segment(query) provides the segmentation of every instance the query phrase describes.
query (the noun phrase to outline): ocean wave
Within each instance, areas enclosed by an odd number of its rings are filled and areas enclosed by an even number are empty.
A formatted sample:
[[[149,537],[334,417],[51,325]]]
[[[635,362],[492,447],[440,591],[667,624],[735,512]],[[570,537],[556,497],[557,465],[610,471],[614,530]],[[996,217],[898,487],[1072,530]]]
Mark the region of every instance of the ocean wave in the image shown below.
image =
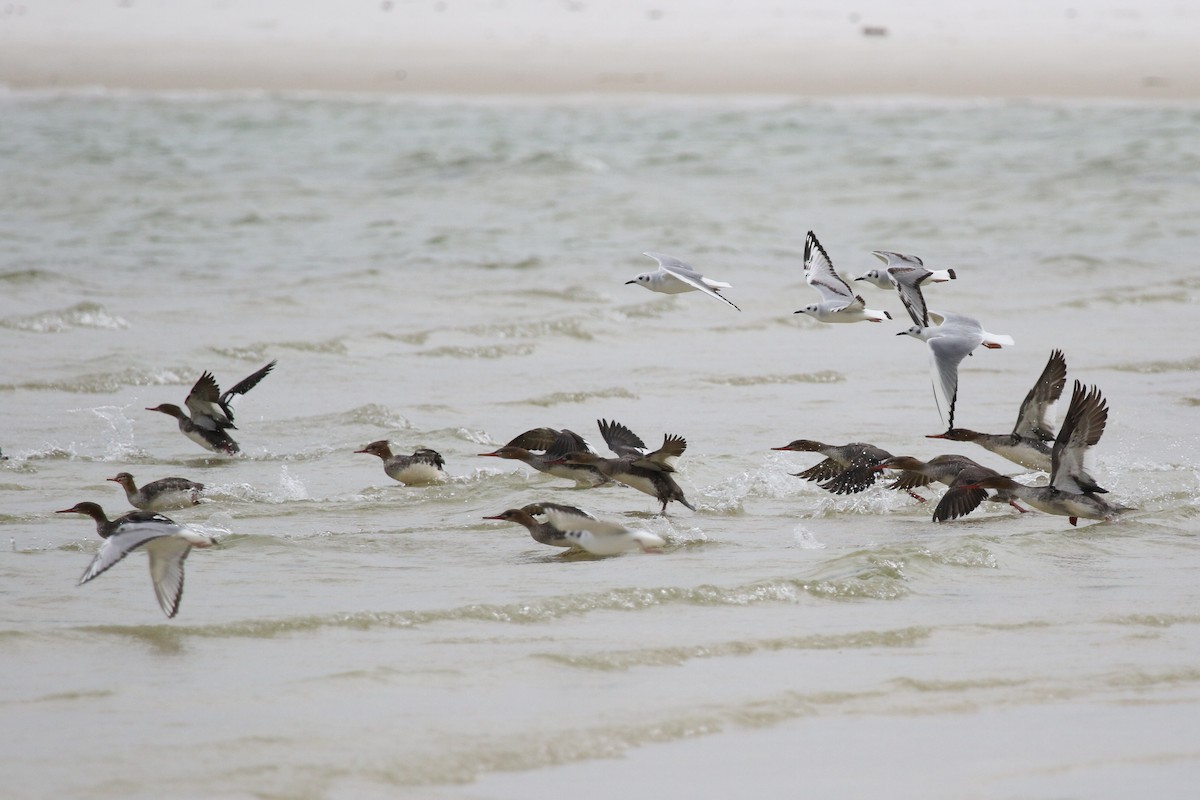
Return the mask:
[[[477,262],[473,265],[476,268],[488,270],[530,270],[539,268],[544,266],[544,262],[539,258],[535,256],[528,256],[518,260],[502,260],[488,259]]]
[[[26,390],[39,391],[62,391],[81,394],[110,394],[130,386],[169,386],[186,385],[184,376],[192,370],[150,370],[139,368],[124,368],[95,373],[86,373],[49,381],[32,381],[13,384],[0,384],[0,391]]]
[[[405,416],[382,404],[369,403],[343,411],[291,419],[281,422],[289,426],[298,425],[313,429],[326,430],[335,426],[369,426],[394,431],[413,431],[413,425]]]
[[[1159,614],[1141,613],[1135,613],[1103,619],[1103,622],[1115,625],[1157,628],[1167,628],[1179,625],[1195,625],[1200,624],[1200,614],[1176,613]]]
[[[1161,685],[1193,686],[1200,678],[1200,670],[1186,668],[1150,674],[1121,672],[1109,675],[1086,674],[1069,683],[1051,678],[1026,678],[991,674],[959,680],[929,680],[904,677],[860,690],[789,690],[728,697],[698,706],[640,715],[619,714],[600,723],[578,725],[578,719],[563,721],[560,725],[512,726],[503,730],[456,734],[453,738],[410,750],[391,750],[391,757],[366,775],[390,787],[465,785],[488,773],[522,772],[622,756],[634,750],[657,744],[670,744],[729,732],[766,729],[817,715],[838,717],[955,714],[981,708],[1002,709],[1086,697],[1112,698],[1112,693]],[[377,681],[388,679],[388,672],[377,669],[338,673],[327,679]]]
[[[32,315],[18,316],[0,319],[0,327],[35,333],[57,333],[78,328],[105,330],[118,330],[130,328],[129,323],[121,317],[111,314],[100,304],[85,301],[64,309],[41,312]]]
[[[88,429],[94,437],[84,442],[72,441],[68,444],[50,443],[42,447],[24,451],[19,455],[23,463],[43,461],[61,461],[144,463],[150,458],[145,451],[133,444],[132,421],[125,415],[126,407],[101,406],[96,408],[68,410],[67,414],[89,414],[104,421],[108,427],[101,429],[91,425]]]
[[[505,401],[505,405],[531,405],[541,407],[547,407],[564,404],[579,404],[598,399],[637,399],[637,395],[627,389],[619,387],[589,391],[563,392],[556,392],[538,397],[514,401]]]
[[[718,385],[735,386],[748,386],[803,383],[812,384],[838,383],[846,380],[845,376],[839,372],[832,370],[822,370],[811,373],[797,373],[786,375],[737,376],[733,377],[706,378],[706,382]]]
[[[83,630],[147,640],[178,640],[189,638],[269,638],[329,629],[364,630],[412,628],[437,624],[470,621],[522,625],[538,624],[599,612],[632,612],[677,605],[718,607],[725,606],[749,606],[764,603],[795,603],[806,597],[833,599],[895,599],[907,594],[901,569],[895,562],[869,558],[853,567],[843,563],[842,574],[816,579],[785,578],[729,587],[715,586],[626,588],[545,598],[533,601],[502,604],[474,604],[447,609],[338,613],[274,619],[249,619],[235,622],[200,625],[115,625],[85,626]]]
[[[340,415],[349,423],[371,425],[383,428],[403,430],[412,429],[412,424],[407,418],[387,407],[379,404],[365,404]]]
[[[0,284],[13,287],[20,287],[31,286],[43,283],[60,282],[65,282],[69,280],[66,276],[59,273],[37,268],[27,268],[0,272]]]
[[[551,149],[532,152],[508,161],[505,167],[516,172],[527,172],[545,175],[566,175],[578,173],[602,173],[610,171],[609,165],[600,158],[578,154],[566,150]]]
[[[844,650],[911,647],[927,640],[934,631],[926,627],[911,627],[901,629],[882,631],[860,631],[842,634],[826,634],[728,641],[698,645],[661,647],[587,654],[540,653],[533,656],[576,669],[603,671],[624,671],[637,667],[679,666],[692,660],[699,659],[752,656],[760,653],[793,650]]]
[[[1186,372],[1191,373],[1200,370],[1200,355],[1189,358],[1176,360],[1161,360],[1130,362],[1113,365],[1109,368],[1119,371],[1146,374],[1157,374],[1177,372]]]
[[[273,342],[268,345],[261,344],[248,349],[242,348],[229,352],[230,354],[237,353],[237,357],[247,360],[249,353],[259,354],[251,360],[256,361],[266,357],[265,353],[277,349],[283,349],[306,353],[345,355],[350,351],[342,338],[333,338],[322,341],[304,341],[298,340]]]
[[[269,348],[265,345],[239,345],[241,346],[223,347],[215,346],[208,348],[214,353],[224,358],[228,358],[251,363],[259,364],[268,359]]]
[[[534,298],[554,300],[566,303],[575,303],[598,304],[606,303],[609,299],[607,295],[598,291],[594,287],[576,284],[563,287],[562,289],[554,289],[543,285],[532,287],[525,287],[511,293],[524,298]]]
[[[535,346],[528,344],[516,344],[512,345],[486,345],[474,346],[450,345],[419,351],[417,355],[434,358],[479,359],[497,359],[518,356],[527,356],[535,352]]]
[[[517,322],[505,324],[479,325],[460,329],[466,333],[491,339],[516,339],[525,338],[542,339],[558,337],[588,341],[593,339],[592,334],[575,319],[565,319],[563,320],[544,320],[532,322]]]

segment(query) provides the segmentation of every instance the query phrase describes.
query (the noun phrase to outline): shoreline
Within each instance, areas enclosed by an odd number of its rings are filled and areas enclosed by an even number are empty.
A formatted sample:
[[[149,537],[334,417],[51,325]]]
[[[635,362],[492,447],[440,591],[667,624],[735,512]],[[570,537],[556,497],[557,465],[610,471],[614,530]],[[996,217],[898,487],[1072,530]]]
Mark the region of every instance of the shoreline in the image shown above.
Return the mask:
[[[252,0],[232,9],[215,2],[130,0],[103,8],[61,0],[45,0],[37,4],[10,4],[0,15],[0,84],[17,90],[97,86],[135,90],[239,90],[353,92],[400,94],[628,94],[842,96],[926,95],[950,97],[1200,99],[1200,74],[1195,70],[1191,32],[1200,29],[1200,13],[1160,0],[1147,0],[1136,9],[1112,9],[1081,0],[1076,8],[1046,7],[1034,0],[988,1],[964,9],[942,0],[916,0],[900,12],[883,0],[865,0],[852,12],[805,0],[779,8],[757,0],[732,6],[719,0],[626,1],[604,6],[524,0],[407,0],[341,9],[313,0]]]

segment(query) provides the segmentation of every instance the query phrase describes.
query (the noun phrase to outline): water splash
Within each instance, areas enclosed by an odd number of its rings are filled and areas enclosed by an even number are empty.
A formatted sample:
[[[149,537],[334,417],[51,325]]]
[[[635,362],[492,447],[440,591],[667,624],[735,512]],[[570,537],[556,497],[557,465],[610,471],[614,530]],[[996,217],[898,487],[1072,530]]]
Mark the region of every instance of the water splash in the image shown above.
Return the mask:
[[[300,480],[292,476],[287,466],[285,465],[280,467],[279,488],[278,496],[281,502],[303,500],[310,500],[311,498],[308,490]]]
[[[804,549],[825,549],[826,545],[816,539],[815,535],[802,524],[797,524],[793,529],[793,537],[797,547]]]
[[[89,302],[82,302],[64,309],[37,313],[37,314],[0,319],[0,327],[35,333],[59,333],[75,328],[87,328],[105,330],[118,330],[130,328],[129,323],[122,318],[111,314],[100,304]]]

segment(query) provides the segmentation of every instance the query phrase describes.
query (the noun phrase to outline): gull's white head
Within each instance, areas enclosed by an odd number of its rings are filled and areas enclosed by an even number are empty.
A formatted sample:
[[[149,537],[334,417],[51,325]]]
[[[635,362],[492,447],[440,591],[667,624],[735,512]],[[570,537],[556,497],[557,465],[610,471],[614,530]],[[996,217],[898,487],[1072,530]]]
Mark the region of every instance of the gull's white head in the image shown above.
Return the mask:
[[[638,274],[633,280],[626,281],[626,285],[637,283],[644,285],[648,285],[653,282],[656,273],[646,272]]]
[[[814,316],[818,316],[820,308],[818,304],[811,304],[794,312],[797,314],[805,314]]]
[[[866,280],[880,288],[889,288],[890,284],[890,279],[884,270],[873,269],[854,280]]]
[[[896,334],[897,336],[906,335],[923,340],[928,339],[928,329],[914,324],[907,329]]]

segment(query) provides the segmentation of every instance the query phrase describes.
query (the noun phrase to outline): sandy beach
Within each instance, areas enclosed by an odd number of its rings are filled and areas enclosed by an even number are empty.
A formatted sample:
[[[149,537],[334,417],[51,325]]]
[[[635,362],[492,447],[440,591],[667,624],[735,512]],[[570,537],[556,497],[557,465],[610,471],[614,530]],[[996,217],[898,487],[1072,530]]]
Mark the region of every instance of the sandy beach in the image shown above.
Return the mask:
[[[602,92],[842,94],[1168,98],[1200,97],[1200,78],[1191,52],[1200,23],[1200,9],[1163,0],[1120,6],[1096,2],[1049,4],[1027,0],[962,4],[931,0],[903,4],[874,0],[847,5],[824,2],[730,2],[726,0],[626,0],[610,3],[561,0],[383,0],[361,3],[267,0],[233,4],[211,0],[89,2],[48,0],[5,4],[0,11],[0,83],[15,88],[102,86],[135,89],[238,89],[444,93],[589,93]]]

